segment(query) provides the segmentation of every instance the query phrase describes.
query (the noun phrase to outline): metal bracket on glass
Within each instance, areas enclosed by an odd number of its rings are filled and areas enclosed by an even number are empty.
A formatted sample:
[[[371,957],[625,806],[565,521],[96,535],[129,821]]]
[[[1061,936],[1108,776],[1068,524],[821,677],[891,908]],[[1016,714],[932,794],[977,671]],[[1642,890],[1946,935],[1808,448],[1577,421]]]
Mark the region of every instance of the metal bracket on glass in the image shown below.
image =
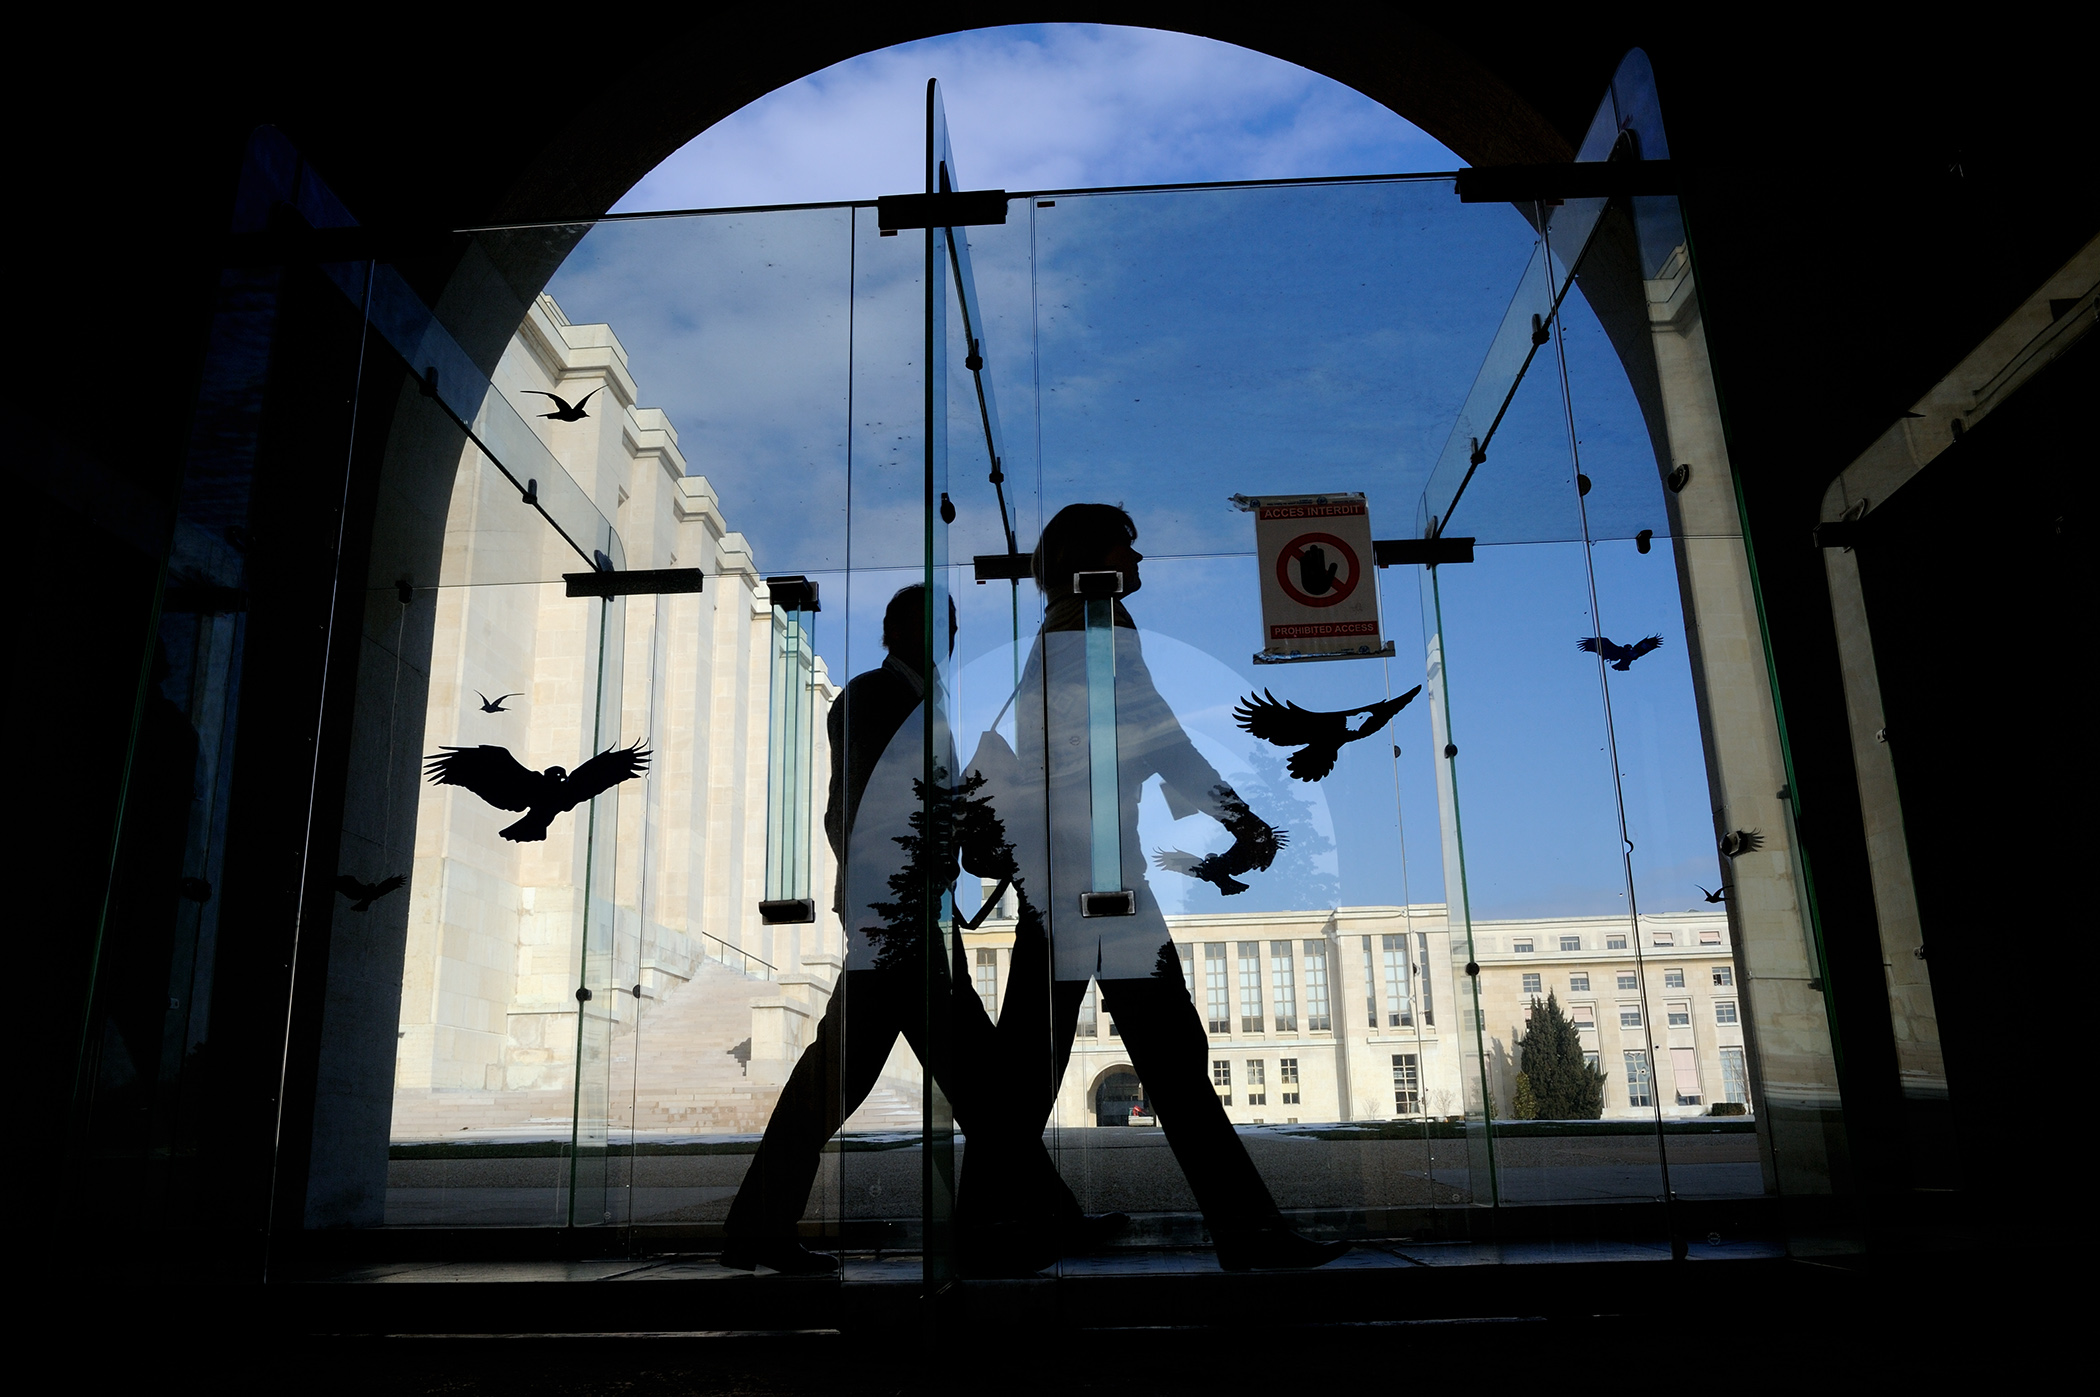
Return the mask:
[[[608,570],[563,574],[566,596],[611,598],[615,596],[698,593],[702,591],[703,577],[699,568],[672,568],[666,569]]]
[[[1029,580],[1032,576],[1033,556],[1027,553],[1014,552],[1009,554],[973,555],[974,580],[980,585],[995,580],[1018,581]]]
[[[941,228],[1006,224],[1008,193],[1002,189],[879,196],[877,201],[878,231],[888,233],[906,229]]]
[[[764,899],[758,904],[762,923],[768,925],[814,923],[816,919],[815,902],[811,898]]]
[[[1084,601],[1091,820],[1091,888],[1080,896],[1082,916],[1134,916],[1135,895],[1123,885],[1115,685],[1114,597],[1123,591],[1124,579],[1119,570],[1074,573],[1072,591]]]
[[[1400,564],[1419,564],[1432,566],[1449,563],[1470,563],[1474,561],[1475,537],[1436,537],[1420,539],[1374,540],[1375,563],[1380,568]]]

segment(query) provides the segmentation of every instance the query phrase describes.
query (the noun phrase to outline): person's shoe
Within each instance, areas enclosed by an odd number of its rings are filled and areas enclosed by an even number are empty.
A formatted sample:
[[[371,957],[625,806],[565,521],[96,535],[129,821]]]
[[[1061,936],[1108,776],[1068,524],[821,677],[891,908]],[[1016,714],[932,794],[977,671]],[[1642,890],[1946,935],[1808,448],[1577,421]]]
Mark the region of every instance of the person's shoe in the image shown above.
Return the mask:
[[[1068,1219],[1062,1230],[1063,1253],[1068,1256],[1077,1256],[1104,1250],[1131,1228],[1131,1217],[1125,1212],[1111,1212],[1099,1215],[1089,1215]]]
[[[1223,1270],[1234,1272],[1261,1270],[1310,1269],[1325,1265],[1351,1250],[1347,1241],[1317,1242],[1300,1236],[1278,1221],[1246,1232],[1229,1240],[1219,1239],[1216,1254]]]
[[[798,1240],[750,1241],[731,1240],[726,1243],[720,1258],[721,1264],[727,1268],[748,1271],[764,1266],[782,1274],[805,1276],[836,1274],[840,1267],[839,1259],[831,1255],[808,1250]]]

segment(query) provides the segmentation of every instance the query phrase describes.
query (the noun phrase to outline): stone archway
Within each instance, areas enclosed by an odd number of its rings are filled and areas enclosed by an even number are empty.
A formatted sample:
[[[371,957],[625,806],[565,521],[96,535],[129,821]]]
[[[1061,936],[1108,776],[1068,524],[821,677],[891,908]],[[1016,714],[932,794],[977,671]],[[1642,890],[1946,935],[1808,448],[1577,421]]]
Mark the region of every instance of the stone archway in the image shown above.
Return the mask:
[[[761,96],[847,58],[943,33],[1040,19],[1031,13],[956,11],[954,20],[865,18],[816,31],[783,18],[709,27],[698,34],[692,82],[632,84],[617,100],[586,102],[518,167],[503,192],[483,205],[489,224],[579,220],[573,227],[480,234],[445,274],[429,280],[434,310],[481,372],[490,373],[540,293],[592,220],[685,142]],[[1232,20],[1182,7],[1136,7],[1128,14],[1094,17],[1200,35],[1298,64],[1357,89],[1421,128],[1472,164],[1564,161],[1573,154],[1567,139],[1502,81],[1446,38],[1404,17],[1374,16],[1315,32],[1291,19]],[[358,970],[332,982],[320,1053],[326,1075],[361,1085],[316,1100],[307,1195],[310,1216],[331,1223],[377,1221],[372,1160],[384,1160],[404,946],[399,937],[360,925],[337,933],[329,962]],[[362,596],[387,606],[402,578],[425,587],[441,575],[447,511],[461,454],[456,428],[432,409],[413,382],[403,382],[389,421],[381,476],[370,496],[370,547]],[[357,668],[353,711],[423,710],[429,693],[432,633],[425,629],[396,655]],[[413,806],[420,783],[414,762],[347,770],[341,842],[371,842],[354,812]]]
[[[1134,1068],[1129,1063],[1120,1063],[1104,1069],[1096,1076],[1088,1091],[1088,1107],[1095,1125],[1119,1127],[1130,1125],[1132,1114],[1148,1106],[1141,1082]]]

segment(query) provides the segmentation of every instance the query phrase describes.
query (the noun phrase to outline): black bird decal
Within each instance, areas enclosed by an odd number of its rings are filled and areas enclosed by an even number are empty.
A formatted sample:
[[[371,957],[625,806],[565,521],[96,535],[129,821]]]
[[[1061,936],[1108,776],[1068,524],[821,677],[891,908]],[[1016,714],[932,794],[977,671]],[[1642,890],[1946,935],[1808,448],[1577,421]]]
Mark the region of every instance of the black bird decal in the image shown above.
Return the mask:
[[[1711,891],[1706,889],[1701,885],[1695,885],[1704,895],[1704,901],[1709,904],[1721,904],[1726,902],[1727,894],[1730,890],[1728,885],[1724,884],[1719,888]]]
[[[387,895],[405,885],[406,879],[401,875],[394,875],[386,878],[377,883],[365,883],[349,874],[339,874],[335,881],[336,890],[353,901],[351,911],[365,912],[374,901]]]
[[[524,696],[520,693],[509,693],[501,695],[492,700],[486,695],[476,691],[481,701],[481,711],[485,713],[499,713],[511,711],[503,706],[505,701],[510,697]]]
[[[1259,830],[1243,833],[1226,851],[1199,857],[1178,849],[1155,850],[1153,858],[1158,868],[1210,883],[1227,897],[1245,891],[1249,885],[1237,880],[1236,874],[1267,869],[1288,841],[1287,831],[1261,826]]]
[[[1601,636],[1586,637],[1578,640],[1578,649],[1587,653],[1602,654],[1616,671],[1628,671],[1634,661],[1659,648],[1663,642],[1661,635],[1651,635],[1630,646],[1623,646]]]
[[[1280,747],[1302,747],[1287,760],[1289,774],[1300,780],[1317,783],[1333,770],[1341,746],[1378,732],[1422,690],[1420,685],[1395,699],[1340,712],[1313,712],[1292,703],[1281,703],[1266,689],[1262,696],[1248,695],[1233,711],[1239,726],[1255,736]],[[1347,719],[1359,714],[1368,715],[1362,726],[1350,730]]]
[[[1723,856],[1731,859],[1741,854],[1758,850],[1762,847],[1763,839],[1760,831],[1752,829],[1734,831],[1727,834],[1719,841],[1718,850]]]
[[[443,753],[426,758],[430,782],[463,786],[497,809],[528,812],[524,818],[499,831],[501,837],[522,843],[545,840],[552,818],[647,770],[650,753],[638,741],[630,747],[610,749],[587,760],[572,773],[557,765],[537,773],[523,766],[502,746],[445,747]]]
[[[522,393],[549,397],[557,406],[557,410],[537,415],[544,418],[567,422],[582,420],[591,416],[585,410],[585,406],[592,397],[603,391],[602,387],[593,390],[572,406],[569,402],[559,395],[541,390],[518,390]]]

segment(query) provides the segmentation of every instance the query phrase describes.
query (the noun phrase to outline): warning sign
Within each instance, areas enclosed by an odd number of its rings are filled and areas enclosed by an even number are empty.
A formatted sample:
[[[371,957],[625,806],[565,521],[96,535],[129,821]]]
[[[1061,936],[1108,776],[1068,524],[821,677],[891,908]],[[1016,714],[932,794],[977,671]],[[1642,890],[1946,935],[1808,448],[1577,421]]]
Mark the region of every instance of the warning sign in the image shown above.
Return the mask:
[[[1263,649],[1253,658],[1260,663],[1379,655],[1391,652],[1382,635],[1375,578],[1370,576],[1375,560],[1365,496],[1353,493],[1310,496],[1234,497],[1234,504],[1256,515],[1256,541],[1260,564]]]

